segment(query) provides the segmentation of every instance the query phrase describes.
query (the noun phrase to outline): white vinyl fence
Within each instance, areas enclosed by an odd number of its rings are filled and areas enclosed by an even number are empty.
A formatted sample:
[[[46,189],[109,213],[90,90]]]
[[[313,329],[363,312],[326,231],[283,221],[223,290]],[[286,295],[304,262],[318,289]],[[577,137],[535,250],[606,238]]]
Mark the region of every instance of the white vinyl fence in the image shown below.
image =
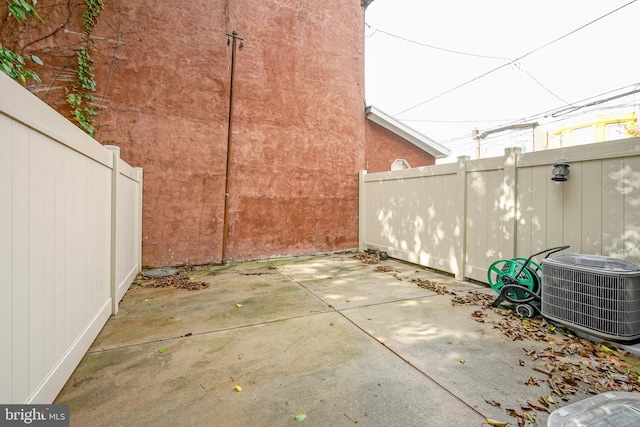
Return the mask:
[[[563,245],[572,246],[565,253],[602,254],[640,264],[640,137],[560,149],[521,154],[519,149],[505,149],[505,156],[471,161],[465,157],[459,158],[457,163],[431,166],[398,171],[360,174],[360,250],[375,249],[387,252],[390,256],[453,274],[459,279],[471,279],[487,282],[486,272],[491,263],[499,259],[528,256],[543,249]],[[551,181],[553,164],[563,159],[571,165],[567,182]]]
[[[142,172],[141,168],[132,168],[119,158],[119,149],[104,147],[8,77],[0,73],[0,203],[0,343],[0,403],[52,403],[111,314],[116,313],[119,301],[141,267],[141,228]]]

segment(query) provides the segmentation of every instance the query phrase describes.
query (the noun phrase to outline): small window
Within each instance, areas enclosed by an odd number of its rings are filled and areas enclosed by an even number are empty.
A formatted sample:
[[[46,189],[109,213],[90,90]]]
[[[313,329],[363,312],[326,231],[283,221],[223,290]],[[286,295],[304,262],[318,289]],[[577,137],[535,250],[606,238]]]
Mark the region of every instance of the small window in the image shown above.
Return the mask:
[[[619,139],[624,138],[624,127],[623,123],[610,123],[605,126],[605,140],[615,140]]]
[[[391,165],[391,171],[402,170],[411,168],[410,164],[404,159],[396,159]]]
[[[593,127],[587,126],[588,127],[577,128],[572,131],[572,139],[573,145],[580,145],[587,144],[595,142],[595,133]]]

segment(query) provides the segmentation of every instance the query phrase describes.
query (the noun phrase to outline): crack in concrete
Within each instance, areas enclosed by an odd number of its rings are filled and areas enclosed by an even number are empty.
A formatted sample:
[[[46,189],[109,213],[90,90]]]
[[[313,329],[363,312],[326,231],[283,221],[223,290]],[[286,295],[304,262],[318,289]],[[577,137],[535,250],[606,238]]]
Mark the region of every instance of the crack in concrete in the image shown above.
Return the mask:
[[[279,267],[272,264],[279,272],[318,299],[347,321],[376,342],[380,344],[391,353],[426,378],[435,384],[444,391],[473,411],[484,418],[489,418],[477,409],[449,390],[427,373],[419,368],[410,361],[388,346],[368,332],[345,314],[342,312],[362,308],[383,305],[405,301],[428,298],[438,295],[409,298],[364,305],[342,309],[337,309],[332,305],[327,303],[324,299],[304,285],[282,270]]]

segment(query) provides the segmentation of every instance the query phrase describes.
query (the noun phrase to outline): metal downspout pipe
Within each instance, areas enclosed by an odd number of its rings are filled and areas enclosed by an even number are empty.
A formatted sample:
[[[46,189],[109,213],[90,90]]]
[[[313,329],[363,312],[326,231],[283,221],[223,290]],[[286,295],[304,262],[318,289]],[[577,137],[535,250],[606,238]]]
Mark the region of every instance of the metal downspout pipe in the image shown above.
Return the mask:
[[[224,205],[222,248],[221,262],[224,264],[227,260],[227,251],[229,228],[228,220],[231,176],[231,161],[232,135],[233,127],[232,125],[234,97],[233,86],[234,81],[235,63],[236,48],[237,40],[240,40],[239,47],[241,51],[243,47],[242,38],[237,37],[237,31],[234,30],[231,34],[228,34],[227,45],[231,43],[232,47],[230,82],[229,99],[228,130],[226,158],[226,173],[225,182]]]

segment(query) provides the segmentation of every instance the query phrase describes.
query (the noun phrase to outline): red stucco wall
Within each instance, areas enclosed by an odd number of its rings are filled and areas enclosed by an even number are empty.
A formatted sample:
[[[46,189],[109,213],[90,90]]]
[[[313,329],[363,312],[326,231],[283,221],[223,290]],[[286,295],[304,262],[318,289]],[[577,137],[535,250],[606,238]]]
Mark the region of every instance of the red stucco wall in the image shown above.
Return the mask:
[[[231,56],[226,36],[235,29],[244,40],[235,65],[234,104],[227,260],[239,260],[279,255],[306,254],[357,247],[358,234],[358,171],[365,168],[364,64],[364,10],[360,0],[327,0],[319,3],[294,0],[189,0],[179,3],[172,2],[108,0],[93,34],[98,48],[93,54],[97,86],[96,99],[102,106],[95,121],[102,126],[97,138],[101,142],[120,146],[122,156],[130,165],[144,167],[143,264],[149,266],[210,263],[222,260],[223,217]],[[75,62],[75,50],[80,42],[82,2],[72,7],[61,3],[41,5],[47,24],[39,30],[48,37],[28,46],[41,56],[49,68],[41,70],[46,87],[31,85],[32,91],[63,112],[68,109],[63,99]]]
[[[153,266],[220,262],[221,250],[226,154],[230,52],[226,44],[226,33],[231,31],[230,17],[223,1],[189,0],[179,4],[146,0],[132,2],[117,2],[105,8],[98,31],[109,34],[106,24],[121,23],[123,42],[114,58],[107,43],[100,42],[98,82],[110,81],[110,89],[104,101],[108,108],[101,111],[99,119],[104,123],[100,138],[111,139],[122,148],[122,157],[132,165],[144,167],[143,218],[143,264]],[[110,78],[106,73],[106,63],[112,63]]]
[[[102,126],[98,140],[122,147],[122,157],[132,165],[144,167],[143,264],[152,266],[220,262],[222,245],[231,48],[225,35],[237,29],[245,48],[237,52],[229,209],[229,237],[226,258],[230,260],[337,250],[357,246],[358,171],[364,168],[364,117],[363,110],[364,42],[363,37],[364,11],[359,0],[329,0],[325,2],[225,0],[189,0],[179,3],[142,0],[107,2],[94,34],[99,49],[94,55],[99,102],[104,105],[96,119]],[[79,20],[64,18],[68,29],[79,32]],[[59,33],[65,44],[73,42],[73,32]]]
[[[426,166],[435,164],[435,158],[419,148],[379,125],[366,119],[366,168],[369,173],[385,171],[389,171],[394,160],[399,158],[404,159],[413,167]]]
[[[364,13],[359,0],[331,0],[323,2],[277,1],[236,3],[231,24],[245,39],[245,49],[238,54],[234,129],[233,174],[230,223],[230,254],[233,259],[268,255],[312,253],[358,246],[358,170],[364,167],[364,42],[363,35]]]

